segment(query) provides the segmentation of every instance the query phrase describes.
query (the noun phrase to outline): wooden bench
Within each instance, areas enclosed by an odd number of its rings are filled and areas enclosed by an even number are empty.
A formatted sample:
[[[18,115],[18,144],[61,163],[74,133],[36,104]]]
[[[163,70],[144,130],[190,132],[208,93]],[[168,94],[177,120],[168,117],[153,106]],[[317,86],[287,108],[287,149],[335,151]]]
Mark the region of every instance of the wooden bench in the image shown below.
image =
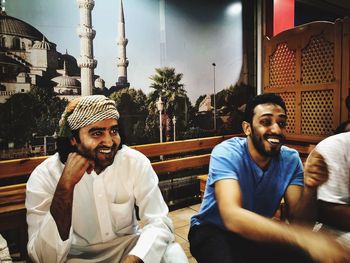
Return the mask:
[[[26,251],[27,237],[26,210],[24,205],[25,197],[26,180],[35,167],[47,158],[47,156],[32,158],[4,161],[0,161],[0,180],[12,180],[9,184],[4,186],[0,186],[0,232],[11,230],[18,230],[18,238],[16,241],[20,252],[21,258],[27,259],[27,249]],[[210,153],[213,147],[222,141],[237,135],[229,135],[225,136],[220,136],[196,139],[162,143],[133,146],[133,148],[141,152],[151,159],[153,168],[160,177],[165,176],[170,173],[175,172],[202,167],[208,167],[210,158]],[[17,179],[22,181],[22,183],[15,183]],[[162,154],[163,160],[158,159]]]

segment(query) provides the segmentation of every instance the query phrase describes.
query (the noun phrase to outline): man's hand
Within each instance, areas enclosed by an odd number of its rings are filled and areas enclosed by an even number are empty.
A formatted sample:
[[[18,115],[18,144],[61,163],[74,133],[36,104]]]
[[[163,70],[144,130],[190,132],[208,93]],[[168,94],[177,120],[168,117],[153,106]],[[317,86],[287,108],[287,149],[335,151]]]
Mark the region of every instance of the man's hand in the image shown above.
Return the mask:
[[[310,238],[312,239],[306,240],[305,246],[306,244],[306,250],[315,261],[315,262],[326,263],[346,263],[350,262],[350,251],[343,247],[331,237],[324,235],[320,233],[312,233],[316,234]]]
[[[59,184],[63,186],[67,189],[69,189],[73,190],[75,185],[80,181],[82,177],[85,173],[86,172],[90,174],[94,168],[94,164],[93,161],[87,159],[78,153],[73,152],[68,155],[68,157]]]
[[[321,185],[328,180],[328,170],[327,165],[322,155],[320,154],[315,150],[313,150],[309,155],[307,159],[305,164],[304,175],[304,182],[306,186],[314,188],[319,186]]]
[[[122,262],[123,263],[143,263],[143,261],[139,258],[136,256],[132,255],[128,255]]]

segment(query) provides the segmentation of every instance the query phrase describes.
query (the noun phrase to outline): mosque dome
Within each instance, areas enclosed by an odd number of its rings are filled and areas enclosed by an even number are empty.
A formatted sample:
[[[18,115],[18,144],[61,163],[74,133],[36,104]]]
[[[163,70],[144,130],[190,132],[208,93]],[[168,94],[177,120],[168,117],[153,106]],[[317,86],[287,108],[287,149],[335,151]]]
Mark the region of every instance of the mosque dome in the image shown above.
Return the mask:
[[[95,80],[94,85],[97,89],[98,88],[103,89],[105,85],[105,81],[101,78],[99,77]]]
[[[24,72],[20,72],[20,74],[19,72],[16,79],[17,81],[17,83],[29,83],[30,81],[30,77],[28,73]]]
[[[52,46],[52,44],[51,44],[47,41],[45,37],[44,36],[42,41],[35,41],[34,45],[33,45],[32,49],[38,49],[47,50],[51,50]]]
[[[29,24],[19,19],[7,15],[3,11],[0,15],[0,35],[10,35],[27,38],[35,40],[39,40],[39,41],[43,39],[43,34],[35,28]]]
[[[77,64],[77,61],[74,56],[70,55],[66,50],[66,53],[59,56],[59,66],[63,68],[63,64],[66,63],[66,66],[67,74],[72,76],[79,75],[80,75],[80,69]]]
[[[20,77],[28,77],[29,76],[28,73],[24,72],[20,72],[20,74],[19,72],[17,76]]]
[[[80,83],[76,78],[65,75],[61,76],[59,76],[52,79],[52,81],[56,82],[57,83],[56,87],[69,88],[75,88],[80,87]]]

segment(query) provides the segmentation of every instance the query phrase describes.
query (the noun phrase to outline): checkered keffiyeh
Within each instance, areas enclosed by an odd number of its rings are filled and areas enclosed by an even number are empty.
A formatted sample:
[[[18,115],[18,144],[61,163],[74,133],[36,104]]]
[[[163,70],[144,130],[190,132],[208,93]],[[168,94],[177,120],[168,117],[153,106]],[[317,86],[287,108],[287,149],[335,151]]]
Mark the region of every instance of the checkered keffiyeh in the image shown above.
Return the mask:
[[[116,108],[115,101],[112,100],[102,95],[95,95],[91,96],[80,97],[69,102],[64,112],[61,117],[60,123],[60,127],[59,136],[65,137],[69,137],[71,130],[76,130],[99,121],[112,118],[119,119],[119,114]]]

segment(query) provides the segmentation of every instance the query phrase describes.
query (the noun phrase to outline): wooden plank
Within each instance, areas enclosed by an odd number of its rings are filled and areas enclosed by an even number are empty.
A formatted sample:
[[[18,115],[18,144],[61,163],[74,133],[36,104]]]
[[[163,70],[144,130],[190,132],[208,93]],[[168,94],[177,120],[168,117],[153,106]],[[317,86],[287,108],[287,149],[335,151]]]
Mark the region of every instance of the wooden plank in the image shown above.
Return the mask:
[[[2,206],[6,206],[10,204],[23,203],[24,203],[25,199],[26,183],[21,183],[23,184],[12,185],[8,186],[0,187],[0,207]]]
[[[240,136],[244,136],[241,134],[235,134],[231,135],[220,136],[201,138],[188,140],[184,140],[172,142],[160,143],[132,146],[132,148],[138,150],[144,154],[148,157],[152,157],[156,156],[173,154],[178,153],[183,153],[196,151],[200,150],[211,149],[216,145],[223,141],[233,137]]]
[[[25,203],[23,202],[21,203],[13,204],[4,206],[0,206],[0,226],[1,226],[6,223],[9,223],[11,226],[11,222],[6,222],[1,219],[2,217],[6,215],[6,216],[10,216],[10,214],[15,213],[26,213]],[[3,227],[0,227],[0,231],[2,228]]]
[[[20,183],[22,184],[17,184],[13,185],[5,186],[0,187],[0,195],[4,193],[11,192],[13,192],[25,190],[26,186],[26,183]]]
[[[189,168],[196,168],[204,166],[209,164],[210,156],[210,154],[203,154],[205,155],[201,155],[183,158],[169,160],[157,162],[152,163],[153,168],[158,175],[163,174],[169,172],[175,172],[181,170],[183,170]]]
[[[42,156],[40,157],[29,158],[23,159],[17,159],[4,161],[0,161],[0,179],[4,178],[19,177],[17,176],[29,175],[35,168],[38,165],[45,160],[49,156]]]

